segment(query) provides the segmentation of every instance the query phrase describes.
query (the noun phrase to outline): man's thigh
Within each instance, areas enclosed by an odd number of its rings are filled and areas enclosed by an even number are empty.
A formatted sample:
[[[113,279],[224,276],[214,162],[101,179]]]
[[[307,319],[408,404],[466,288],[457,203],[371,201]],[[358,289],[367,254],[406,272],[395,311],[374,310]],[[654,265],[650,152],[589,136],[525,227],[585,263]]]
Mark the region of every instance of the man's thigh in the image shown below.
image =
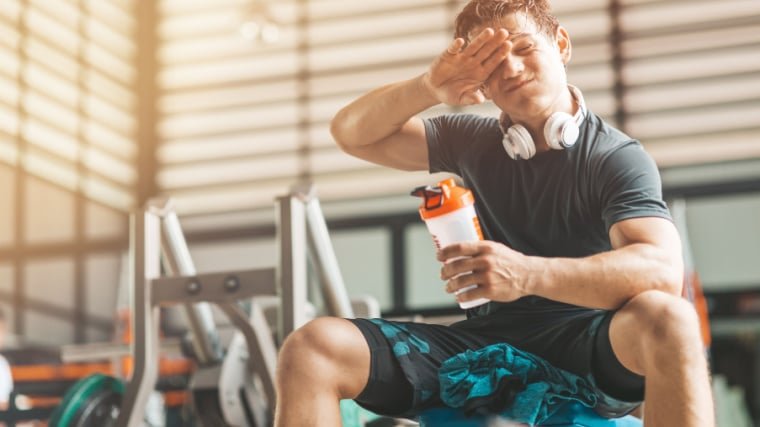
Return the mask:
[[[643,378],[625,368],[613,352],[610,340],[610,326],[615,312],[575,308],[574,309],[537,311],[519,310],[502,312],[497,315],[470,319],[453,325],[471,331],[475,330],[490,334],[498,335],[501,340],[519,349],[541,357],[554,366],[590,380],[603,392],[616,399],[631,402],[643,400]]]
[[[378,319],[349,319],[361,330],[370,348],[371,355],[369,381],[366,387],[355,400],[367,409],[382,415],[401,417],[411,417],[425,409],[442,405],[439,395],[438,370],[444,361],[457,354],[469,349],[474,350],[499,342],[493,338],[480,336],[471,332],[459,330],[448,326],[407,322],[394,322]]]
[[[566,370],[589,380],[602,392],[601,399],[610,408],[602,408],[605,414],[619,416],[629,411],[643,398],[643,378],[628,370],[617,360],[610,344],[609,333],[610,323],[614,313],[594,310],[551,316],[503,316],[498,319],[482,319],[460,322],[452,326],[360,319],[352,320],[362,332],[370,347],[371,365],[368,385],[356,400],[368,409],[384,415],[410,417],[425,409],[440,406],[438,370],[444,361],[461,352],[479,349],[492,344],[505,343],[543,358],[556,367]]]
[[[494,340],[507,343],[521,350],[531,353],[544,359],[554,366],[583,377],[591,373],[592,361],[594,354],[595,338],[607,312],[599,310],[579,309],[567,310],[506,310],[490,315],[473,318],[454,324],[453,327],[484,335],[492,336]]]

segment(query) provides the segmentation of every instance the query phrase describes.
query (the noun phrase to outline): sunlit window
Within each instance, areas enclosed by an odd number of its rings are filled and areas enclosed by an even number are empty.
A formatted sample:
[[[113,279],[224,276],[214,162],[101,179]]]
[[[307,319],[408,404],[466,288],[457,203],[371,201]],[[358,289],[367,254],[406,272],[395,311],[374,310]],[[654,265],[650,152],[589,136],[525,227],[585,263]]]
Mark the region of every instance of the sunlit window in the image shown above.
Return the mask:
[[[158,149],[159,172],[157,182],[161,192],[176,196],[178,209],[185,215],[203,215],[217,212],[249,210],[272,205],[272,195],[285,193],[290,185],[304,178],[316,181],[321,199],[332,200],[405,194],[411,187],[434,180],[426,172],[412,173],[389,170],[351,157],[337,149],[329,132],[329,122],[336,111],[361,94],[379,86],[421,74],[452,37],[454,17],[464,3],[439,0],[352,2],[336,0],[298,1],[229,1],[217,2],[165,0],[159,4]],[[569,71],[571,81],[584,89],[587,100],[595,112],[614,122],[619,105],[615,100],[616,73],[613,64],[611,37],[612,20],[606,0],[591,0],[579,2],[555,1],[556,11],[573,38],[574,59]],[[278,26],[277,37],[268,41],[260,32],[269,23]],[[472,112],[497,115],[496,107],[486,104],[468,109]],[[428,116],[455,111],[442,105],[420,114]]]
[[[122,211],[127,211],[135,205],[136,168],[136,123],[134,111],[135,103],[136,57],[134,12],[130,1],[106,2],[91,0],[83,1],[4,0],[0,6],[0,162],[20,166],[26,172],[68,190],[80,193],[87,198]]]

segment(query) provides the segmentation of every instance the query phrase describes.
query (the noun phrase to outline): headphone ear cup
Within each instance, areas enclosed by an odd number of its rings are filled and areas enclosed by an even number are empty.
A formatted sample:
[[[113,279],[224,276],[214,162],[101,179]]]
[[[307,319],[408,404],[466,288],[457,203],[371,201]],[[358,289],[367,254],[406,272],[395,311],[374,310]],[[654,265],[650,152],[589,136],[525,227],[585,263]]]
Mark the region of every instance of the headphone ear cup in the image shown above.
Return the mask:
[[[535,155],[536,151],[532,138],[526,128],[520,125],[512,125],[504,135],[503,142],[505,150],[510,157],[515,160],[522,159],[530,159]]]
[[[574,145],[579,135],[579,129],[572,115],[562,112],[556,112],[549,117],[544,126],[544,136],[547,143],[552,149],[560,150]]]

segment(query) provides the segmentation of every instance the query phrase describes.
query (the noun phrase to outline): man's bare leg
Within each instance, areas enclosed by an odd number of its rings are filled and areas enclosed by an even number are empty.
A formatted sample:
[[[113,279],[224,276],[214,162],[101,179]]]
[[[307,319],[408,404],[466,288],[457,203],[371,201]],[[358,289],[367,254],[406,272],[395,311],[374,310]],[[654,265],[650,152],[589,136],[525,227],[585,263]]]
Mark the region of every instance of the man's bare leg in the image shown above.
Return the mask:
[[[369,347],[363,335],[355,325],[344,319],[339,318],[322,317],[312,321],[292,333],[286,340],[279,353],[277,371],[277,405],[274,425],[281,427],[334,426],[341,426],[339,404],[340,399],[355,398],[365,387],[369,378],[370,360]]]
[[[691,305],[683,299],[657,291],[648,291],[632,299],[613,317],[610,328],[610,338],[614,352],[623,365],[630,370],[646,377],[644,423],[646,427],[674,426],[689,427],[709,427],[715,425],[714,411],[707,365],[700,333],[697,315]]]

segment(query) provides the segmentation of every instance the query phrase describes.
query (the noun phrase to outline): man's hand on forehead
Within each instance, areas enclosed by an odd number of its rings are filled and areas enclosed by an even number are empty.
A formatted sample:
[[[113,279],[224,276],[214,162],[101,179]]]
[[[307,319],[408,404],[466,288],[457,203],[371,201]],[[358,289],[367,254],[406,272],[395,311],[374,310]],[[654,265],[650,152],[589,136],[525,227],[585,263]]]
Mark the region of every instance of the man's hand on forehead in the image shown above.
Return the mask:
[[[447,50],[448,54],[456,56],[472,65],[481,66],[481,71],[486,73],[481,75],[483,82],[496,69],[512,48],[511,37],[508,31],[502,28],[495,30],[489,27],[484,29],[473,39],[467,45],[464,39],[458,38],[454,40]]]
[[[485,101],[485,97],[480,89],[482,85],[507,56],[512,46],[509,32],[505,29],[484,28],[468,45],[463,38],[456,38],[448,47],[433,63],[424,80],[430,91],[438,100],[449,105],[472,105],[481,103]]]
[[[487,40],[490,38],[497,37],[500,31],[506,31],[507,35],[505,42],[509,43],[513,43],[517,40],[526,37],[534,35],[533,33],[516,30],[510,30],[502,28],[495,30],[491,27],[486,27],[480,31],[477,35],[471,34],[473,37],[469,44],[466,40],[458,39],[454,40],[462,40],[462,42],[458,43],[457,50],[450,53],[456,53],[464,46],[468,47],[479,39]]]
[[[487,27],[482,30],[473,38],[468,42],[461,38],[456,38],[450,47],[453,47],[457,50],[450,50],[451,54],[460,53],[467,55],[476,55],[479,51],[482,55],[485,51],[482,50],[491,48],[491,52],[498,47],[501,43],[508,42],[513,37],[508,30],[501,28],[495,30],[491,27]]]

